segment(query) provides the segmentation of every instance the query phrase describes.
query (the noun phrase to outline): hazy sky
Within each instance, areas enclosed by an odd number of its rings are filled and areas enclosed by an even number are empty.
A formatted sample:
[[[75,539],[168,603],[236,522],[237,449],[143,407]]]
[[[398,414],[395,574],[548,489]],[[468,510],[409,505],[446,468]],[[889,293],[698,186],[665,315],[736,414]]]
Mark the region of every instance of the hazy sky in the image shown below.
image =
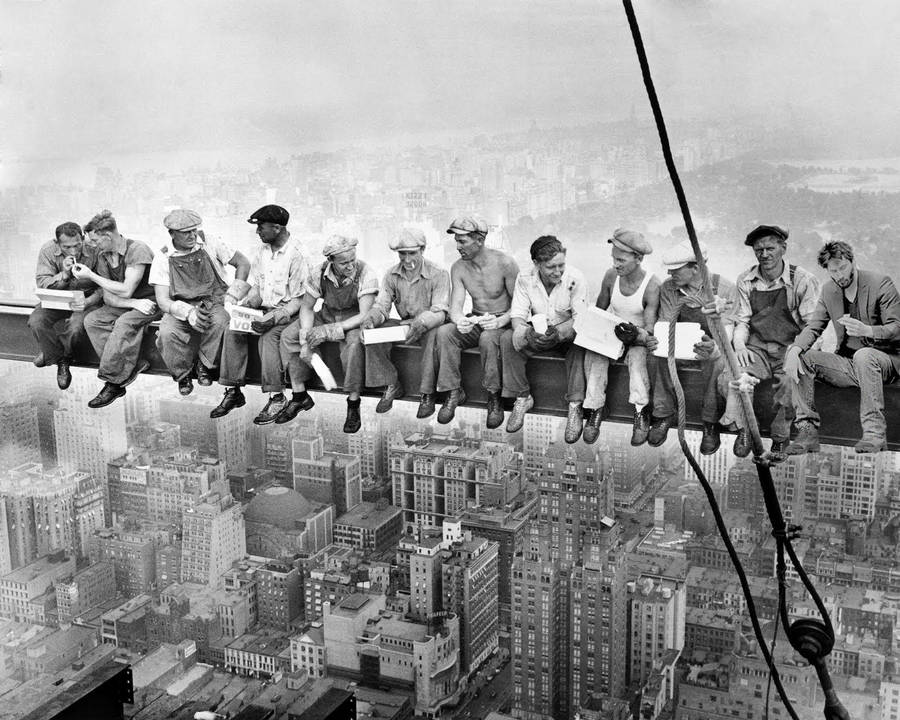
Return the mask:
[[[83,158],[121,152],[149,153],[187,149],[292,147],[429,133],[520,128],[535,119],[544,126],[626,116],[634,104],[639,115],[649,115],[621,2],[610,0],[257,0],[0,0],[0,159]],[[890,0],[860,2],[795,0],[639,0],[635,3],[665,111],[672,117],[730,117],[738,113],[784,114],[804,132],[834,131],[874,143],[895,135],[900,117],[900,3]]]

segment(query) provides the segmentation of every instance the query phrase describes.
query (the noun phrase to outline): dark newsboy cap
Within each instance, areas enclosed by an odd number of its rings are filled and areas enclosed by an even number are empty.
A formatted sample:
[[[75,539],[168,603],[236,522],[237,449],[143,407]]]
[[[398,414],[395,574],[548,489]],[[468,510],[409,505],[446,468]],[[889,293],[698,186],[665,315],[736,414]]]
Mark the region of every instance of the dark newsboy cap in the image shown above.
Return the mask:
[[[267,223],[271,223],[281,225],[287,225],[290,216],[287,210],[280,206],[276,205],[265,205],[254,212],[247,221],[252,224]]]
[[[788,231],[777,226],[761,225],[750,232],[747,236],[744,245],[751,246],[759,239],[767,237],[775,237],[781,240],[786,241],[789,235]]]

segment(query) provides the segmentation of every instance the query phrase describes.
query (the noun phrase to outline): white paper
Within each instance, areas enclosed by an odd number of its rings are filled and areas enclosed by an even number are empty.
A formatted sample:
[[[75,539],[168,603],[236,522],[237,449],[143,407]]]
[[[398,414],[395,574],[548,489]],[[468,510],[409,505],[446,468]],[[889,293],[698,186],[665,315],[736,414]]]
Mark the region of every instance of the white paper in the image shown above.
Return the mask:
[[[311,353],[310,364],[313,369],[320,379],[323,385],[326,390],[331,390],[335,388],[337,384],[333,375],[321,357],[318,353]]]
[[[226,304],[225,309],[229,313],[230,317],[229,329],[236,332],[259,335],[251,329],[251,322],[261,319],[264,314],[262,310],[231,304]]]
[[[40,288],[35,291],[40,301],[41,307],[45,309],[66,310],[72,310],[72,303],[78,300],[83,302],[85,298],[84,292],[80,290],[60,290]]]
[[[401,342],[406,339],[409,331],[409,325],[400,325],[396,326],[387,326],[369,329],[363,329],[361,332],[363,344],[368,345],[397,342]]]
[[[700,323],[686,322],[676,322],[675,349],[675,359],[680,360],[695,360],[694,345],[702,340],[703,332]],[[654,328],[654,334],[659,344],[652,354],[658,357],[668,357],[669,322],[657,322]]]
[[[618,359],[624,353],[624,344],[615,336],[614,327],[625,320],[609,312],[596,307],[591,306],[576,315],[574,323],[575,336],[574,343],[584,348],[613,359]]]

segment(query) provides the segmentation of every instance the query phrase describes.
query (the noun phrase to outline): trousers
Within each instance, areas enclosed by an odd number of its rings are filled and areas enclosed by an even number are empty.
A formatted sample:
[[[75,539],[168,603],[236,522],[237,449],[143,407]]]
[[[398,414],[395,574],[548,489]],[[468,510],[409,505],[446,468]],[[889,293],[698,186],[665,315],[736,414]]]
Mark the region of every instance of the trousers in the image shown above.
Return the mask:
[[[718,389],[718,378],[725,369],[725,358],[720,357],[709,360],[695,361],[699,367],[703,392],[701,411],[702,422],[713,423],[718,422],[724,409],[724,399]],[[677,409],[673,384],[669,372],[666,358],[651,356],[650,361],[653,395],[653,417],[664,418],[674,415]]]
[[[463,334],[458,331],[454,323],[446,323],[436,329],[434,333],[433,352],[429,360],[427,343],[425,348],[420,391],[424,393],[445,392],[461,387],[461,350],[478,347],[480,352],[482,369],[482,388],[490,393],[500,392],[502,385],[501,378],[500,337],[506,329],[482,330],[477,324],[471,332]]]
[[[44,357],[45,364],[50,365],[55,364],[64,358],[71,358],[74,347],[85,337],[84,321],[85,311],[74,311],[47,309],[37,306],[31,314],[28,321],[28,325]]]
[[[154,321],[160,319],[161,313],[146,315],[135,309],[119,308],[103,305],[84,316],[84,328],[96,353],[100,359],[98,378],[114,384],[120,384],[132,375],[139,360],[141,347],[146,328]]]
[[[281,392],[285,389],[284,372],[280,351],[280,342],[282,334],[290,321],[286,321],[273,327],[258,337],[258,345],[261,367],[261,388],[263,392]],[[222,345],[220,377],[219,383],[224,386],[243,386],[245,382],[248,357],[248,348],[249,334],[227,330],[224,334]]]
[[[520,397],[530,393],[530,386],[527,379],[526,370],[527,360],[539,352],[564,357],[565,361],[567,381],[565,398],[567,402],[583,402],[585,394],[584,349],[570,342],[561,343],[549,351],[539,351],[530,346],[517,351],[513,345],[513,329],[508,329],[502,334],[500,343],[502,366],[502,397]]]
[[[610,359],[605,356],[586,350],[584,354],[584,363],[586,379],[586,388],[584,404],[584,409],[598,409],[605,406]],[[647,367],[647,357],[646,346],[631,345],[626,353],[625,360],[629,375],[629,393],[628,402],[634,405],[637,409],[641,409],[649,403],[649,375]]]
[[[192,373],[196,356],[209,369],[218,368],[224,334],[229,327],[230,317],[223,305],[216,304],[212,307],[210,325],[203,333],[196,330],[186,321],[178,319],[168,313],[163,316],[157,337],[157,346],[163,359],[173,378],[178,381]]]
[[[361,331],[357,328],[346,332],[343,340],[335,342],[339,348],[340,359],[344,372],[343,391],[350,393],[361,392],[365,383],[366,351],[362,341]],[[292,387],[296,384],[305,383],[314,375],[314,371],[309,363],[301,358],[300,353],[302,346],[299,340],[300,324],[298,319],[286,329],[281,338],[280,350],[283,363],[288,369]],[[324,324],[320,315],[316,313],[316,325]]]

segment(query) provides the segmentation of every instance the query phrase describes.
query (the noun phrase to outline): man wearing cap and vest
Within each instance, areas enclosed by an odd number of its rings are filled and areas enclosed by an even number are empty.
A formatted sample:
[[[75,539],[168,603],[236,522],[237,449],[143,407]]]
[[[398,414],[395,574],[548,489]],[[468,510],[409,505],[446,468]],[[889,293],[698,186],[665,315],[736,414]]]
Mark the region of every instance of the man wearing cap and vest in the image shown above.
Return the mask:
[[[70,368],[73,350],[85,335],[84,324],[84,314],[99,306],[102,300],[102,293],[97,291],[97,285],[90,280],[76,278],[71,270],[76,263],[95,270],[97,258],[96,249],[85,245],[83,229],[75,222],[64,222],[55,229],[55,239],[48,242],[40,249],[37,262],[35,279],[38,289],[82,291],[85,297],[81,300],[73,301],[71,310],[60,310],[37,306],[29,317],[28,324],[41,351],[33,361],[37,368],[57,364],[57,386],[63,390],[68,389],[72,378]]]
[[[507,432],[516,432],[523,427],[525,414],[534,405],[526,375],[526,360],[538,353],[562,354],[565,358],[567,379],[566,396],[568,411],[564,438],[567,443],[575,443],[581,437],[583,422],[582,402],[585,396],[584,349],[572,343],[575,336],[574,319],[578,312],[583,312],[586,300],[586,281],[581,271],[566,264],[566,249],[555,236],[541,236],[531,244],[530,253],[534,268],[519,273],[516,281],[510,310],[511,326],[501,337],[503,397],[515,397],[515,403],[506,427]],[[530,322],[535,316],[541,316],[543,323],[536,329]]]
[[[461,353],[463,349],[479,347],[482,370],[482,387],[487,393],[487,427],[493,429],[503,424],[504,414],[501,403],[502,375],[500,351],[500,338],[510,321],[509,313],[518,267],[514,259],[503,252],[485,247],[488,226],[484,221],[476,217],[464,216],[453,219],[446,233],[454,235],[460,259],[451,266],[450,322],[438,329],[435,341],[434,364],[423,366],[421,399],[417,417],[428,417],[435,409],[435,392],[445,392],[446,396],[438,415],[438,423],[447,424],[454,418],[456,408],[466,399],[461,378]],[[467,292],[472,300],[472,313],[467,315],[462,311]]]
[[[791,385],[798,435],[787,449],[788,455],[819,451],[818,429],[820,418],[814,403],[814,378],[839,387],[860,387],[859,413],[863,436],[854,446],[856,453],[876,453],[886,449],[886,427],[883,384],[897,381],[900,376],[900,294],[891,278],[879,272],[859,269],[855,264],[853,248],[845,242],[835,241],[826,244],[818,254],[818,262],[829,274],[831,281],[825,284],[813,314],[803,331],[796,337],[786,352],[784,368]],[[830,322],[836,332],[837,346],[833,353],[810,349]]]
[[[306,285],[298,320],[291,325],[282,336],[281,347],[284,363],[288,368],[293,395],[276,419],[277,424],[289,422],[301,411],[310,409],[315,404],[306,391],[306,382],[314,372],[310,364],[311,351],[326,341],[338,343],[341,362],[344,371],[343,390],[348,393],[346,419],[342,430],[346,433],[355,433],[361,428],[360,395],[365,383],[365,349],[362,343],[360,325],[373,304],[378,288],[378,279],[371,267],[356,256],[357,239],[336,235],[329,239],[323,249],[326,260],[319,266],[311,269]],[[319,297],[323,301],[319,312],[313,311]]]
[[[280,351],[280,341],[282,333],[299,311],[308,271],[308,261],[299,242],[292,237],[287,229],[289,214],[286,209],[277,205],[266,205],[254,212],[247,221],[257,226],[256,232],[261,242],[251,258],[251,288],[238,304],[263,310],[262,318],[251,322],[251,329],[259,335],[258,345],[261,368],[262,392],[270,394],[267,404],[252,422],[258,425],[272,424],[287,402],[284,395],[284,373]],[[224,333],[219,383],[227,388],[220,404],[210,412],[210,417],[215,418],[223,416],[247,402],[240,388],[244,385],[248,358],[248,334],[229,330]]]
[[[635,406],[631,444],[637,446],[646,442],[650,424],[649,399],[649,382],[646,344],[653,331],[658,311],[660,283],[656,277],[641,267],[644,256],[652,253],[652,248],[640,232],[619,228],[608,241],[612,246],[613,269],[606,271],[595,306],[613,313],[624,321],[615,331],[627,346],[625,360],[629,375],[629,402]],[[602,420],[606,416],[605,403],[610,359],[586,349],[585,354],[586,391],[584,410],[587,415],[583,435],[586,444],[597,441]]]
[[[752,248],[758,263],[742,273],[737,279],[737,304],[734,315],[733,347],[743,374],[755,381],[772,380],[775,387],[773,402],[777,411],[770,427],[771,445],[771,461],[784,461],[789,440],[791,403],[790,389],[785,377],[783,367],[785,352],[812,316],[818,299],[819,284],[815,276],[802,268],[786,263],[783,258],[787,248],[788,231],[776,226],[760,225],[747,235],[745,245]],[[721,421],[723,425],[733,423],[737,425],[738,433],[733,450],[740,457],[746,457],[751,452],[751,444],[736,384],[741,378],[729,383],[730,375],[722,373],[719,380],[719,389],[727,398],[726,410]]]
[[[97,408],[107,406],[126,393],[125,387],[150,366],[149,362],[139,357],[146,327],[162,316],[154,300],[154,290],[147,280],[154,252],[145,243],[125,238],[119,233],[115,219],[106,209],[93,217],[83,229],[97,246],[99,253],[95,271],[77,262],[72,268],[73,277],[92,281],[102,289],[103,305],[84,317],[84,327],[100,360],[98,375],[105,383],[99,394],[88,402],[88,407]]]
[[[450,277],[446,270],[424,258],[426,239],[424,232],[417,229],[403,229],[395,239],[390,242],[390,248],[398,253],[399,263],[391,268],[382,279],[381,287],[373,305],[361,323],[364,330],[385,325],[407,325],[409,330],[403,343],[423,345],[422,364],[433,362],[436,329],[444,324],[449,307]],[[391,343],[366,345],[366,384],[370,387],[387,386],[376,408],[377,413],[387,412],[392,406],[393,400],[405,394],[396,369],[390,359]],[[399,322],[388,317],[393,305],[400,317]]]
[[[220,241],[208,241],[200,227],[203,219],[195,212],[185,209],[174,209],[164,218],[163,223],[169,232],[171,243],[155,256],[151,265],[149,281],[154,286],[157,304],[164,314],[157,337],[157,346],[182,395],[188,395],[193,391],[192,375],[195,369],[199,385],[209,386],[218,367],[223,335],[229,326],[230,318],[224,307],[224,302],[238,303],[247,293],[250,286],[246,281],[250,270],[250,263],[242,253],[233,251]],[[235,281],[229,290],[225,264],[235,267]]]
[[[724,402],[717,388],[718,378],[725,368],[724,358],[712,338],[710,323],[711,314],[706,311],[703,295],[704,284],[691,242],[686,240],[669,249],[663,254],[662,261],[669,276],[661,285],[658,322],[699,323],[704,334],[694,348],[700,371],[701,385],[704,389],[701,413],[704,428],[699,452],[705,455],[713,454],[720,446],[720,431],[718,423],[724,409]],[[675,395],[666,357],[650,357],[650,368],[653,392],[653,415],[647,443],[655,448],[665,443],[669,428],[677,424]],[[731,307],[734,302],[735,286],[717,273],[709,273],[710,289],[715,297],[721,299],[723,307]],[[651,353],[658,345],[658,339],[651,336],[646,344]],[[700,246],[704,262],[708,256],[707,246],[701,242]],[[730,318],[724,318],[725,330],[730,336],[731,326]]]

